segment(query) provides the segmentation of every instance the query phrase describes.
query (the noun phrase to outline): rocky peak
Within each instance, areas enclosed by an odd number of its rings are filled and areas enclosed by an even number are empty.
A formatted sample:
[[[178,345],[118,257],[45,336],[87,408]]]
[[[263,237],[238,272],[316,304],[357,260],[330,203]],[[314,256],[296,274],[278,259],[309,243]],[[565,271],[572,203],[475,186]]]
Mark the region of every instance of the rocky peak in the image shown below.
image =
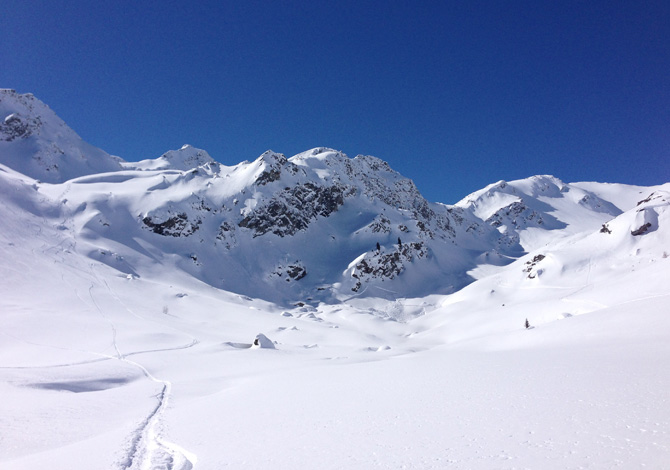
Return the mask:
[[[350,159],[341,152],[329,148],[319,147],[296,155],[290,158],[289,161],[313,176],[317,179],[324,181],[338,181],[347,180],[352,174]]]
[[[255,185],[263,186],[280,179],[282,175],[282,171],[286,170],[289,174],[294,175],[298,172],[297,166],[289,161],[283,154],[273,152],[272,150],[268,150],[261,155],[253,164],[259,167],[260,171],[256,174],[255,181]]]
[[[34,134],[38,134],[42,125],[42,115],[47,115],[52,119],[57,118],[63,126],[64,125],[46,105],[35,99],[34,95],[30,94],[18,94],[15,90],[9,89],[0,89],[0,141],[10,142],[16,139],[25,139]]]
[[[20,94],[10,89],[1,89],[0,94],[0,162],[30,177],[52,183],[60,182],[80,176],[98,173],[121,170],[120,160],[85,142],[70,128],[45,104],[31,94]]]

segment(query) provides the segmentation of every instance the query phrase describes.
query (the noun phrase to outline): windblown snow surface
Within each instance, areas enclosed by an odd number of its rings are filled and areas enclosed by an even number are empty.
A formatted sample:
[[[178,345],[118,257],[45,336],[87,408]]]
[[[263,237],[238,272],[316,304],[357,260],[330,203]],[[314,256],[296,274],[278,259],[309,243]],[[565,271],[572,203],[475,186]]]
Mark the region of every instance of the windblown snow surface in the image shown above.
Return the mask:
[[[6,90],[4,136],[0,151],[0,467],[11,469],[373,469],[543,469],[668,468],[670,457],[670,366],[670,183],[652,188],[600,183],[565,183],[548,175],[492,184],[452,206],[424,205],[410,186],[375,159],[354,159],[320,148],[287,160],[272,153],[234,167],[220,167],[203,151],[187,147],[134,165],[87,148],[71,130],[60,132],[83,151],[75,168],[54,159],[46,181],[33,149],[49,148],[43,138],[13,146],[14,139],[35,139],[38,127],[26,138],[25,124],[38,121],[19,105],[46,106]],[[265,231],[258,207],[276,207],[269,198],[292,187],[304,192],[288,194],[313,208],[315,214],[292,220],[307,226],[293,234]],[[371,172],[406,196],[394,198],[341,177],[342,194],[313,189],[347,166]],[[184,200],[236,207],[230,213],[192,212],[170,220]],[[232,228],[215,245],[205,234],[226,219]],[[401,264],[389,275],[371,268],[393,258]],[[399,237],[422,246],[404,254],[395,241]],[[47,129],[56,118],[44,111],[39,120]],[[183,238],[164,233],[178,228]],[[306,203],[304,190],[317,195]],[[191,214],[205,214],[196,224]]]

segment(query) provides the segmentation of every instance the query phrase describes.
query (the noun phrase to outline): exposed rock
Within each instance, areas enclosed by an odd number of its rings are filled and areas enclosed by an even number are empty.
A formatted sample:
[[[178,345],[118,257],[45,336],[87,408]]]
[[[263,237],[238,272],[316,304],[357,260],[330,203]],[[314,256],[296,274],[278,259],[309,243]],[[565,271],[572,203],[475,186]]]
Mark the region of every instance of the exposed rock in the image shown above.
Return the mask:
[[[529,208],[522,201],[516,201],[500,209],[485,221],[495,227],[498,227],[504,224],[506,220],[510,220],[512,224],[515,228],[523,228],[530,225],[542,225],[544,222],[542,216],[537,212]]]
[[[220,241],[224,242],[225,247],[229,250],[237,245],[237,240],[235,232],[235,226],[227,221],[225,221],[219,226],[219,231],[216,237]]]
[[[271,151],[267,151],[257,160],[258,164],[264,167],[264,169],[256,178],[255,185],[263,186],[278,180],[281,178],[282,171],[286,170],[289,174],[294,175],[299,172],[299,168],[294,164],[288,161],[284,155],[275,153]]]
[[[390,233],[391,231],[390,225],[391,221],[386,217],[382,214],[375,218],[375,220],[369,224],[368,228],[369,227],[372,233]]]
[[[16,139],[28,137],[38,130],[41,124],[40,117],[26,118],[17,113],[13,113],[5,117],[4,121],[0,125],[0,140],[10,142]]]
[[[651,200],[660,199],[661,201],[665,201],[664,194],[655,192],[652,192],[648,197],[642,200],[638,201],[636,205],[639,206],[646,203],[653,201]]]
[[[534,270],[537,264],[544,259],[545,259],[545,255],[539,254],[532,258],[532,260],[526,262],[526,267],[524,270],[524,272],[528,273],[528,279],[533,279],[542,273],[542,270]]]
[[[288,277],[297,281],[303,278],[307,275],[307,271],[306,270],[303,266],[297,265],[289,265],[287,268],[287,273]]]
[[[165,236],[180,237],[187,237],[197,231],[201,222],[199,219],[194,222],[190,221],[186,213],[179,213],[162,221],[158,221],[157,217],[147,216],[142,219],[143,224],[151,229],[154,233]]]
[[[256,180],[256,184],[260,185],[264,185],[269,183],[280,179],[281,175],[281,171],[277,169],[270,169],[272,170],[267,170],[260,174]]]
[[[636,236],[642,235],[648,231],[652,226],[652,224],[648,222],[641,226],[637,229],[631,231],[631,235]]]
[[[327,217],[338,209],[344,202],[346,188],[340,185],[326,186],[318,186],[312,183],[307,183],[286,188],[278,193],[264,205],[256,208],[240,222],[238,226],[254,230],[254,238],[270,232],[281,237],[292,235],[307,228],[310,222],[320,216]]]
[[[297,281],[303,278],[307,275],[307,271],[300,261],[296,261],[295,263],[285,266],[277,266],[273,272],[271,273],[271,277],[275,276],[284,279],[288,282]]]
[[[252,344],[251,348],[270,349],[276,349],[275,345],[268,337],[263,334],[257,334]]]
[[[362,282],[367,282],[372,279],[386,279],[391,280],[402,273],[405,268],[405,263],[412,262],[414,258],[420,259],[426,257],[428,252],[423,242],[412,242],[400,245],[392,252],[375,252],[370,256],[366,256],[357,263],[351,276],[357,280],[351,291],[358,292],[362,286]]]

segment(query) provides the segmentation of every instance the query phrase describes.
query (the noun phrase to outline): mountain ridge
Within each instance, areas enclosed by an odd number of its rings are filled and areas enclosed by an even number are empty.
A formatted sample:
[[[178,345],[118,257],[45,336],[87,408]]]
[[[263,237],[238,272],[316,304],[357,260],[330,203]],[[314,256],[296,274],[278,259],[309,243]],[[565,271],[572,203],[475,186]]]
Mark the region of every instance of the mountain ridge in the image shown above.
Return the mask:
[[[114,245],[124,263],[110,263],[124,275],[135,276],[152,270],[150,263],[181,271],[213,287],[276,302],[337,302],[354,297],[378,297],[389,299],[453,293],[476,280],[470,273],[508,265],[545,246],[597,231],[631,209],[632,196],[616,198],[616,204],[605,199],[612,189],[600,183],[567,183],[547,174],[509,182],[499,181],[471,194],[454,205],[427,202],[413,182],[399,174],[380,158],[361,155],[352,158],[330,148],[318,147],[288,158],[269,150],[254,160],[227,167],[215,161],[206,151],[187,145],[152,159],[130,163],[87,144],[35,96],[2,89],[1,95],[0,162],[32,179],[28,191],[49,201],[50,220],[57,221],[91,245],[88,256],[97,260]],[[658,226],[658,212],[666,210],[658,207],[643,211],[641,222],[631,233],[646,227],[653,232]],[[664,194],[667,184],[642,190],[648,193]],[[619,192],[633,193],[641,188],[618,185]]]

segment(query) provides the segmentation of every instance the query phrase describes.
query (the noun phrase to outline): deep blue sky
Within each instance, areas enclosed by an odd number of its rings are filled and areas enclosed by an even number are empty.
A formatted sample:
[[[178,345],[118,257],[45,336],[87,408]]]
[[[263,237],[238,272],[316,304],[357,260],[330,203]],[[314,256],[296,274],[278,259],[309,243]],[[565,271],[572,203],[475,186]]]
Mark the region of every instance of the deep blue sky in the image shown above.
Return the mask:
[[[127,160],[154,158],[185,143],[203,148],[225,165],[253,159],[269,148],[289,156],[319,145],[340,149],[352,157],[360,153],[378,156],[416,183],[428,200],[451,203],[492,182],[550,173],[564,180],[659,184],[670,180],[670,1],[594,1],[319,1],[117,1],[112,2],[5,0],[0,17],[0,86],[34,94],[53,108],[85,140]]]

